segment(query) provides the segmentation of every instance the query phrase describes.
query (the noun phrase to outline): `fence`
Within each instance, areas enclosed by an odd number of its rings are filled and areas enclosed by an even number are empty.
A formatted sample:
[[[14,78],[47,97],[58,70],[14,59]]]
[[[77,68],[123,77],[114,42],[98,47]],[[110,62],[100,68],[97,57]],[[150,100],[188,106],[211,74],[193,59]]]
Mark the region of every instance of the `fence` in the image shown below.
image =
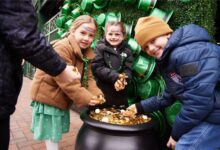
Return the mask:
[[[48,42],[55,39],[57,37],[55,36],[57,31],[58,31],[58,28],[56,28],[55,21],[57,18],[58,16],[59,18],[59,13],[58,13],[48,21],[45,24],[43,28],[43,31],[42,31],[46,38]],[[29,78],[32,79],[36,70],[36,68],[28,62],[26,61],[25,60],[24,66],[24,70],[23,72],[24,76]]]

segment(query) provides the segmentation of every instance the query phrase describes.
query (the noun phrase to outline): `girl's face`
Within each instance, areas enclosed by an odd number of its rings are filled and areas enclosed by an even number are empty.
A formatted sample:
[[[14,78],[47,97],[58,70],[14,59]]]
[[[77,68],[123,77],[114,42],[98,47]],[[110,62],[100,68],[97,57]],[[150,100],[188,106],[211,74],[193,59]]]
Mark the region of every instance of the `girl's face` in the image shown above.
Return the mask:
[[[96,34],[96,28],[95,24],[91,23],[83,23],[83,24],[79,26],[79,27],[74,30],[73,31],[74,34],[73,34],[77,43],[81,49],[85,49],[89,47],[90,47],[91,44]]]
[[[122,34],[121,27],[118,25],[109,25],[106,29],[105,37],[108,42],[109,42],[111,46],[116,47],[124,40],[123,32]]]
[[[148,43],[144,49],[147,54],[157,59],[159,59],[162,55],[165,47],[167,43],[170,36],[170,34],[166,35],[160,36],[154,39],[149,42]]]

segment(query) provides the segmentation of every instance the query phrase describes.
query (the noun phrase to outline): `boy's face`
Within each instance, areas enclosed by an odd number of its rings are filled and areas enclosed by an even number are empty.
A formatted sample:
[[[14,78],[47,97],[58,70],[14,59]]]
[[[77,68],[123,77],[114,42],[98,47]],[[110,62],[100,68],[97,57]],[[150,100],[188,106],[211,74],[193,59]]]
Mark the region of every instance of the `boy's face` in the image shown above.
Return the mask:
[[[77,43],[81,49],[85,49],[89,47],[91,44],[96,34],[96,26],[92,23],[84,23],[81,25],[73,31],[73,34]]]
[[[154,39],[149,42],[148,43],[144,49],[147,54],[157,59],[159,59],[162,55],[165,47],[167,43],[170,36],[170,34],[166,35],[160,36]]]
[[[111,46],[116,47],[124,40],[123,32],[122,34],[121,27],[118,25],[109,25],[106,29],[105,37],[108,42],[109,42]]]

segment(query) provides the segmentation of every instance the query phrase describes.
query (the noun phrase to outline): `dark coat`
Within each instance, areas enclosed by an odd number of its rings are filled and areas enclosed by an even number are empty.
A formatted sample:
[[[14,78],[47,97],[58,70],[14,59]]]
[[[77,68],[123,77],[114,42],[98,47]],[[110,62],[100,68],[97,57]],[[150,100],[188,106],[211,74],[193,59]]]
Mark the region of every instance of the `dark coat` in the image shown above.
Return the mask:
[[[54,76],[62,72],[66,66],[66,63],[62,60],[59,57],[52,48],[46,41],[44,37],[37,28],[37,18],[34,7],[32,5],[31,0],[0,0],[0,23],[1,21],[0,30],[0,120],[8,117],[14,112],[17,99],[19,93],[21,88],[22,82],[22,68],[21,63],[23,58],[28,61],[33,65],[41,69]]]
[[[126,89],[117,92],[114,87],[114,83],[118,80],[119,74],[124,72],[130,78],[126,81],[128,81],[131,79],[132,75],[132,69],[131,69],[133,61],[133,57],[131,52],[126,42],[124,40],[117,48],[115,51],[105,39],[101,39],[97,44],[94,50],[95,54],[95,57],[92,62],[92,69],[97,82],[97,84],[103,92],[107,101],[106,105],[108,106],[117,105],[115,106],[123,105],[127,105],[127,96]]]
[[[206,30],[194,24],[190,24],[182,27],[175,31],[170,38],[167,44],[161,59],[157,60],[157,64],[162,75],[165,80],[166,84],[166,88],[164,93],[162,97],[153,97],[146,100],[140,103],[145,112],[151,112],[158,109],[163,108],[170,105],[177,99],[182,102],[182,106],[181,110],[177,116],[174,124],[172,130],[171,136],[177,141],[181,136],[189,131],[194,127],[198,125],[202,122],[207,122],[220,125],[220,89],[218,86],[220,83],[220,47],[210,42],[211,39]]]

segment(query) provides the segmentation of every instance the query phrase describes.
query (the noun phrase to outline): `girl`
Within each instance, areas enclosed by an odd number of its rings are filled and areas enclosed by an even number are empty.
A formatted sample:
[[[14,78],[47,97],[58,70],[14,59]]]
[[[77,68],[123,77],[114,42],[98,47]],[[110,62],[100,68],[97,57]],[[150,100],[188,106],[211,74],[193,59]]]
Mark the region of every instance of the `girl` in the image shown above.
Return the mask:
[[[105,106],[110,106],[114,105],[118,106],[123,105],[127,105],[127,94],[125,88],[127,84],[126,80],[131,78],[132,71],[131,68],[133,61],[132,53],[128,47],[127,43],[124,41],[125,37],[125,28],[122,22],[108,22],[105,27],[105,38],[99,41],[95,47],[94,51],[96,55],[92,62],[92,68],[94,75],[96,78],[97,84],[102,90],[105,96],[106,100]]]
[[[94,56],[93,52],[90,48],[91,43],[95,37],[97,29],[97,25],[94,19],[87,15],[84,15],[77,18],[73,23],[71,27],[67,36],[60,40],[55,41],[52,43],[55,50],[67,63],[71,65],[76,66],[75,72],[82,76],[81,80],[79,79],[74,80],[72,83],[68,84],[61,82],[58,78],[50,76],[41,70],[37,70],[34,77],[31,92],[31,97],[33,101],[31,105],[33,108],[33,112],[32,125],[31,129],[34,134],[34,139],[39,140],[46,140],[46,144],[47,150],[58,150],[58,142],[61,138],[63,133],[69,132],[70,119],[69,108],[72,101],[79,107],[87,106],[88,105],[92,106],[96,105],[100,103],[104,100],[102,95],[103,95],[99,88],[96,85],[91,72],[90,61]]]

